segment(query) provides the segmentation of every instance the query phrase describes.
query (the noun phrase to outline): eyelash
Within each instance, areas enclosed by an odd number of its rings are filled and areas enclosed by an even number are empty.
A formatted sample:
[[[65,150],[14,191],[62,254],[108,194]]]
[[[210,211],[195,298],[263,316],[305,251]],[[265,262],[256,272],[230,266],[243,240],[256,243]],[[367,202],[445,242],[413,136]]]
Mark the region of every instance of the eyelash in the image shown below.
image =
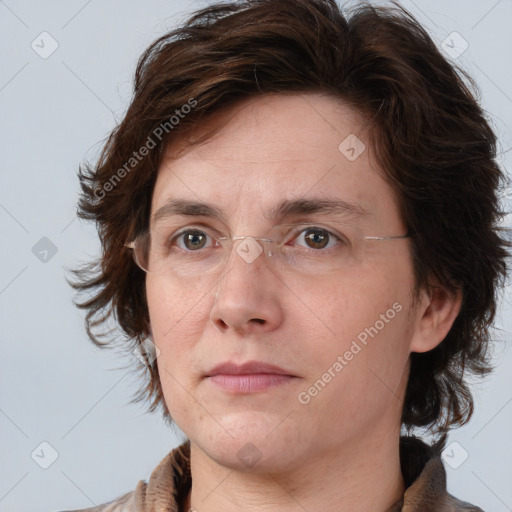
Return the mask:
[[[331,238],[338,243],[345,245],[349,243],[341,236],[324,227],[316,225],[302,225],[294,230],[293,229],[286,238],[286,242],[294,240],[302,233],[312,230],[321,230],[328,234],[329,238],[329,243],[331,242]],[[199,232],[209,237],[215,239],[200,226],[189,226],[182,229],[179,232],[172,236],[169,242],[169,246],[174,246],[179,239],[184,235],[190,232]],[[317,249],[309,248],[310,251],[323,252],[333,247],[326,247],[328,248]],[[198,252],[181,247],[177,246],[180,249],[187,252]],[[306,249],[308,247],[300,246]],[[202,249],[209,248],[210,247],[205,247]]]

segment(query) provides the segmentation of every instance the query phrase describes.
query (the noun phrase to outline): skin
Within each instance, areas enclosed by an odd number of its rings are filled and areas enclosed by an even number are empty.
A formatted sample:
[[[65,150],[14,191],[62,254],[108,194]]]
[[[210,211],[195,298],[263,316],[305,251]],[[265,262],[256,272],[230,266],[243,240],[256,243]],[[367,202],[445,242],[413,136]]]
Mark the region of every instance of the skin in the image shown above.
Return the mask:
[[[252,510],[293,511],[384,511],[402,497],[404,490],[398,451],[401,410],[408,374],[410,353],[429,351],[444,339],[460,309],[460,296],[450,296],[440,287],[433,295],[423,292],[414,308],[411,293],[414,282],[409,239],[397,241],[371,242],[363,260],[347,269],[324,275],[279,275],[263,255],[249,265],[233,250],[222,274],[205,283],[156,274],[147,274],[147,295],[153,339],[159,349],[158,366],[166,404],[173,419],[191,441],[192,489],[185,506],[199,512]],[[364,234],[372,236],[403,235],[406,231],[394,193],[384,179],[372,153],[363,118],[339,100],[326,95],[309,93],[304,95],[270,95],[246,101],[213,115],[193,132],[194,137],[222,123],[220,130],[205,143],[187,148],[184,135],[172,141],[160,168],[152,200],[152,215],[172,197],[213,203],[225,213],[226,223],[202,217],[176,218],[179,228],[202,221],[225,235],[265,236],[273,223],[263,215],[283,199],[330,197],[358,203],[371,213],[359,222]],[[233,394],[219,388],[203,376],[214,366],[225,361],[245,362],[255,360],[278,365],[297,377],[281,386],[250,394]],[[364,329],[374,325],[396,302],[403,307],[333,379],[305,405],[296,398],[327,371]],[[349,161],[337,147],[350,134],[355,134],[367,147],[355,161]],[[244,446],[261,458],[252,466],[237,455]],[[309,220],[335,229],[336,221],[313,214],[297,220]]]

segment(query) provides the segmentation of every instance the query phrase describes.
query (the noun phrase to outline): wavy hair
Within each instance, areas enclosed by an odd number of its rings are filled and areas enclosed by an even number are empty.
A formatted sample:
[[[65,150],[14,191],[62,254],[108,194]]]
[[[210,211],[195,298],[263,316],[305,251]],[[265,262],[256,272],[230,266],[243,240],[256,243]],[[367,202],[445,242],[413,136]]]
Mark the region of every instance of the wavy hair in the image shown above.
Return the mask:
[[[73,286],[88,296],[77,304],[86,310],[87,333],[98,346],[111,346],[116,341],[106,327],[113,318],[124,334],[122,345],[132,352],[150,333],[144,274],[135,264],[130,251],[123,244],[148,228],[152,192],[163,150],[174,135],[193,129],[205,116],[243,100],[260,95],[323,92],[341,100],[368,118],[372,141],[383,174],[398,196],[402,216],[410,232],[416,233],[411,241],[416,293],[436,282],[450,290],[462,289],[462,308],[446,338],[433,351],[412,354],[402,418],[405,428],[424,427],[444,437],[449,428],[467,422],[473,411],[473,402],[466,376],[490,372],[490,334],[499,298],[498,292],[507,279],[510,243],[500,230],[499,195],[506,179],[496,162],[496,138],[472,90],[476,88],[466,74],[445,59],[423,27],[400,6],[378,8],[362,3],[344,13],[334,0],[247,0],[213,5],[193,14],[183,25],[159,38],[142,54],[135,72],[134,93],[125,117],[110,135],[95,166],[85,162],[79,172],[82,190],[78,216],[96,222],[103,250],[99,259],[75,271]],[[156,361],[146,360],[144,383],[137,398],[148,398],[150,411],[162,405],[166,419],[171,419],[164,402]]]

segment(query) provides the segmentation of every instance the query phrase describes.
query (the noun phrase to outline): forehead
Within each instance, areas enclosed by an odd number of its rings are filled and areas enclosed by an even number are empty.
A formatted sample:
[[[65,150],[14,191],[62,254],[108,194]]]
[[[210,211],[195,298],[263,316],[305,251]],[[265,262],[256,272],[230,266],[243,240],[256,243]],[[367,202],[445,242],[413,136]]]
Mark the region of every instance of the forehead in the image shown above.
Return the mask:
[[[166,160],[169,164],[174,158],[184,162],[188,160],[207,159],[212,162],[218,161],[223,165],[231,161],[257,165],[263,163],[267,165],[277,162],[318,162],[319,152],[327,152],[322,160],[329,157],[337,159],[339,155],[339,144],[349,135],[356,136],[361,140],[366,138],[365,128],[366,122],[362,116],[339,100],[327,95],[316,93],[283,95],[273,94],[247,99],[230,108],[215,113],[202,120],[188,136],[176,137],[167,147]],[[196,146],[188,146],[188,140],[199,139],[214,129],[218,130],[206,142]]]
[[[170,200],[180,199],[214,204],[225,213],[226,218],[259,216],[268,217],[268,213],[287,200],[318,198],[344,201],[359,206],[376,219],[394,223],[397,229],[401,226],[394,192],[384,180],[373,156],[365,128],[366,122],[363,117],[339,100],[329,96],[312,93],[299,95],[269,95],[247,100],[227,110],[217,113],[200,125],[189,136],[198,138],[216,127],[221,127],[205,143],[189,146],[185,137],[178,137],[169,144],[159,170],[152,203],[153,214]]]

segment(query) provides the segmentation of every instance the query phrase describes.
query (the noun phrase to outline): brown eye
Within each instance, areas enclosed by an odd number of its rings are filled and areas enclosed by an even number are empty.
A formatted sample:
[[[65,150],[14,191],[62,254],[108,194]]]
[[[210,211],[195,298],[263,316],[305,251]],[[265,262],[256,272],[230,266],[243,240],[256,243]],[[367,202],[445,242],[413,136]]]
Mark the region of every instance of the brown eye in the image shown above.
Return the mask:
[[[317,249],[323,249],[328,245],[330,240],[330,236],[329,232],[321,228],[309,228],[303,232],[305,241],[310,248]]]
[[[193,251],[203,248],[205,245],[207,240],[207,236],[204,232],[197,230],[189,230],[180,234],[177,240],[183,240],[183,244],[185,249]]]

